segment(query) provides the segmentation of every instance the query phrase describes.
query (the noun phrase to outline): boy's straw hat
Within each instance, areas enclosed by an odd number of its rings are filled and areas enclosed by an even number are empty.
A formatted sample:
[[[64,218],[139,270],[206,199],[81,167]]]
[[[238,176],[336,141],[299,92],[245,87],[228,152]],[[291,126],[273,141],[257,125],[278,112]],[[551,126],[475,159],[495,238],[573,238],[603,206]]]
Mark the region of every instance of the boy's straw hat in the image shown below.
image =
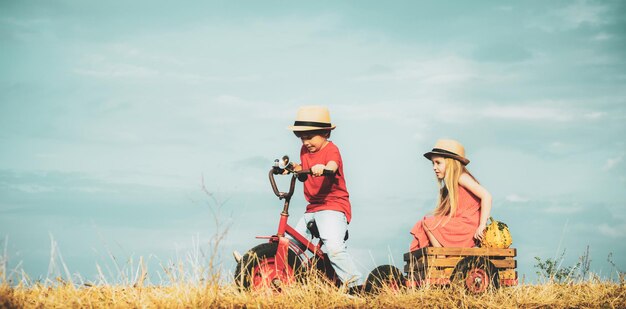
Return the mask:
[[[448,139],[441,139],[436,142],[434,147],[431,151],[424,154],[424,158],[425,157],[430,160],[432,156],[438,156],[450,158],[455,159],[459,161],[464,165],[470,164],[468,163],[471,161],[465,158],[465,151],[463,145],[457,141]]]
[[[323,130],[333,130],[336,126],[331,123],[329,110],[325,107],[319,106],[304,106],[299,109],[293,126],[289,126],[288,128],[293,131],[300,131]]]

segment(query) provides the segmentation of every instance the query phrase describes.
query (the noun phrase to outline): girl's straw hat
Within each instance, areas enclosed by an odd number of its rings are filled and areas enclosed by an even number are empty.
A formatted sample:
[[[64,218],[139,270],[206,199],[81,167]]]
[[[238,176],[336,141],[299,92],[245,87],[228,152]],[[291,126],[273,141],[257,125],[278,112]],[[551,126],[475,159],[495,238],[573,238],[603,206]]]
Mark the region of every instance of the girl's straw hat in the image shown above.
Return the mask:
[[[335,125],[331,124],[329,111],[326,107],[316,106],[304,106],[299,109],[293,126],[289,126],[288,128],[293,131],[300,131],[323,130],[331,130],[335,129]]]
[[[468,163],[471,161],[465,158],[465,151],[463,145],[457,141],[448,139],[441,139],[436,142],[434,147],[431,151],[424,154],[424,158],[425,157],[430,160],[432,156],[438,156],[450,158],[455,159],[459,161],[464,165],[470,164]]]

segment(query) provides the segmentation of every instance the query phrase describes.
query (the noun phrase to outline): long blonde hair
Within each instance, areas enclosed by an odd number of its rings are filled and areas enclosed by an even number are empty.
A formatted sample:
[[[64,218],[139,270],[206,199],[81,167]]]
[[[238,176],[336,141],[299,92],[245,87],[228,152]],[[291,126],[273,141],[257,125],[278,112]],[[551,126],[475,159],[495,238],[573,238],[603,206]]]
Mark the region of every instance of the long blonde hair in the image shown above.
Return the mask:
[[[446,167],[444,179],[440,181],[438,179],[438,183],[440,190],[437,205],[434,211],[434,215],[439,216],[448,216],[449,218],[454,216],[458,207],[458,185],[459,179],[462,174],[467,174],[475,180],[477,180],[474,177],[460,161],[450,158],[444,158]]]

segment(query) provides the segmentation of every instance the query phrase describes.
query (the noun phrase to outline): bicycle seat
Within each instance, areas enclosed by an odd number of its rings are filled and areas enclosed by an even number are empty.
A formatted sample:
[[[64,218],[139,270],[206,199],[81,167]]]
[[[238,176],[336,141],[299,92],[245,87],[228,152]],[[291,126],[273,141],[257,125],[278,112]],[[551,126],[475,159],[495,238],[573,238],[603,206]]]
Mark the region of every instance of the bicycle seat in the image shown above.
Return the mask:
[[[320,237],[318,228],[315,221],[311,221],[307,223],[307,229],[309,230],[313,237],[317,238],[319,239]],[[348,230],[347,229],[344,237],[344,241],[348,240],[349,236]]]

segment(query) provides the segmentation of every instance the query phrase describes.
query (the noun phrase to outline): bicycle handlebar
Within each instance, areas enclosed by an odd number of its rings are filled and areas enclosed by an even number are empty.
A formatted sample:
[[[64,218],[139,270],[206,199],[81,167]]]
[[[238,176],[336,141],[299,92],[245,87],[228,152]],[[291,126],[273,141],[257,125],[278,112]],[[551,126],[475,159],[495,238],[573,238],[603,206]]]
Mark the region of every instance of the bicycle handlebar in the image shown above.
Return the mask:
[[[281,167],[277,158],[275,161],[274,166],[270,169],[269,173],[269,177],[272,188],[276,196],[280,199],[290,199],[294,192],[295,186],[295,182],[296,178],[301,181],[305,181],[309,175],[313,175],[310,169],[295,171],[293,169],[293,164],[289,160],[288,156],[283,156],[283,161],[284,165],[285,166]],[[288,174],[293,174],[290,184],[290,188],[288,192],[281,192],[279,191],[274,178],[274,175],[285,175]],[[329,170],[324,170],[321,176],[331,176],[335,174],[335,171]]]

